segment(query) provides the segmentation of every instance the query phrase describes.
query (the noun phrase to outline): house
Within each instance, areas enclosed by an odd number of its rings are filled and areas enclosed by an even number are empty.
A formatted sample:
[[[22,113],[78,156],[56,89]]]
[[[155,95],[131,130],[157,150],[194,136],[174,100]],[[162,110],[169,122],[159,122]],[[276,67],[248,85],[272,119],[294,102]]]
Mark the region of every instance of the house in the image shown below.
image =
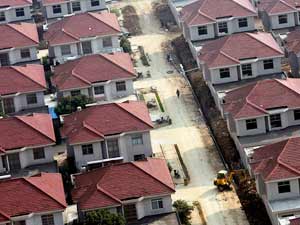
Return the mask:
[[[115,213],[123,214],[128,224],[142,224],[138,221],[149,216],[163,214],[172,212],[172,202],[171,195],[176,191],[166,163],[163,159],[149,158],[145,160],[111,165],[74,176],[74,189],[72,193],[73,200],[77,203],[78,207],[79,218],[84,221],[84,215],[88,212],[103,208]]]
[[[67,205],[65,199],[65,194],[61,175],[57,173],[41,173],[35,176],[20,178],[0,180],[0,224],[9,224],[22,225],[26,224],[43,225],[63,225],[63,213]]]
[[[1,0],[0,3],[0,23],[6,23],[17,22],[21,21],[32,20],[32,16],[31,12],[32,2],[31,0]]]
[[[198,64],[202,71],[203,77],[211,91],[217,106],[220,108],[220,103],[223,93],[233,89],[232,86],[238,87],[244,83],[247,83],[259,79],[263,79],[271,75],[277,74],[281,77],[281,61],[284,56],[283,52],[271,34],[262,32],[255,33],[242,33],[234,34],[215,40],[208,42],[203,46],[198,55]]]
[[[260,0],[258,6],[259,15],[262,20],[264,26],[267,31],[279,29],[284,29],[294,27],[300,24],[299,16],[300,10],[299,11],[300,1],[298,0],[293,0],[295,1],[287,0]]]
[[[39,44],[39,39],[36,26],[35,24],[28,23],[22,23],[11,24],[0,24],[0,51],[1,49],[0,58],[0,66],[6,66],[21,63],[36,61],[38,60],[37,55],[37,48]]]
[[[256,149],[250,162],[252,171],[253,171],[255,177],[257,190],[264,202],[268,213],[273,225],[290,224],[299,224],[300,207],[300,187],[299,183],[300,179],[299,154],[300,138],[298,137],[278,142]],[[283,223],[279,221],[290,218],[290,223]]]
[[[46,91],[47,87],[45,79],[44,70],[42,65],[29,64],[22,66],[8,66],[0,67],[0,101],[3,114],[12,114],[23,111],[25,112],[29,110],[33,112],[36,108],[37,111],[45,106],[44,97],[44,91]]]
[[[288,57],[289,64],[291,68],[291,71],[294,77],[299,77],[299,72],[300,66],[299,68],[300,56],[300,32],[299,30],[295,30],[293,31],[288,33],[286,38],[284,40],[284,44],[286,52],[286,54]]]
[[[44,37],[48,43],[49,49],[49,57],[60,63],[64,63],[68,59],[85,55],[100,53],[107,53],[120,51],[119,37],[121,34],[120,28],[116,15],[109,13],[81,13],[73,16],[65,17],[62,19],[49,25]]]
[[[56,166],[53,157],[55,153],[53,147],[56,141],[51,118],[49,114],[41,114],[36,113],[24,116],[17,116],[0,119],[0,129],[1,133],[0,138],[0,156],[2,160],[0,160],[0,173],[16,173],[22,170],[27,170],[28,167],[39,166],[45,164],[49,164],[49,168],[54,168],[56,171]]]
[[[79,168],[94,164],[104,164],[115,161],[124,161],[124,162],[142,159],[152,155],[152,151],[150,135],[150,131],[153,127],[148,110],[145,104],[141,102],[131,101],[120,103],[111,103],[92,106],[64,117],[64,122],[62,130],[62,137],[67,139],[68,149],[68,157],[75,157],[76,167]]]
[[[262,80],[228,92],[224,98],[223,108],[227,121],[228,129],[235,143],[245,166],[248,166],[248,161],[251,156],[257,147],[287,139],[290,137],[296,137],[300,135],[299,131],[300,119],[300,80],[295,78],[287,78],[283,79],[270,79]]]
[[[79,0],[75,1],[67,0],[42,0],[42,4],[43,12],[45,18],[50,19],[55,18],[62,17],[69,14],[82,13],[86,12],[99,10],[103,10],[107,9],[105,0]]]
[[[210,39],[227,35],[234,33],[240,32],[253,31],[255,30],[255,17],[257,17],[257,13],[255,9],[249,0],[224,0],[220,1],[216,0],[198,0],[187,5],[183,7],[180,13],[180,20],[182,24],[183,34],[187,41],[198,41]]]
[[[118,52],[120,53],[106,54],[100,54],[85,56],[81,58],[66,62],[67,63],[55,67],[55,74],[52,78],[52,83],[56,88],[58,93],[58,97],[74,96],[80,94],[86,95],[97,101],[110,101],[119,97],[128,96],[134,93],[133,83],[133,79],[136,78],[135,71],[129,54]]]

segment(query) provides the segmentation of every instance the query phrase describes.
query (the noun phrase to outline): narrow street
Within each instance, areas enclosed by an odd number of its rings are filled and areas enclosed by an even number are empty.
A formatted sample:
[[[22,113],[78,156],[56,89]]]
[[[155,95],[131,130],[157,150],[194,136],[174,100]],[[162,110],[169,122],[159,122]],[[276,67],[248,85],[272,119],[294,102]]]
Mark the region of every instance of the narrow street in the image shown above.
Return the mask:
[[[144,34],[130,38],[132,45],[144,46],[145,52],[149,54],[151,67],[138,66],[139,71],[143,70],[145,71],[150,70],[151,74],[151,78],[143,79],[135,82],[135,88],[156,87],[163,103],[165,110],[172,120],[172,125],[166,127],[153,130],[151,134],[154,152],[160,152],[159,144],[177,144],[190,175],[191,181],[188,186],[178,185],[172,200],[181,199],[187,200],[191,204],[195,201],[199,202],[202,208],[200,217],[198,211],[194,210],[192,217],[192,225],[198,225],[202,224],[209,225],[247,225],[248,223],[238,198],[234,191],[219,193],[212,183],[218,170],[223,169],[222,165],[206,126],[197,107],[189,86],[181,75],[177,73],[172,66],[166,60],[166,56],[163,51],[162,44],[180,34],[173,34],[163,31],[160,27],[159,21],[154,17],[151,4],[153,0],[132,0],[119,3],[122,7],[129,3],[135,7],[140,18],[140,23]],[[178,99],[175,93],[178,88],[181,94]],[[171,70],[175,71],[171,75],[166,72]]]

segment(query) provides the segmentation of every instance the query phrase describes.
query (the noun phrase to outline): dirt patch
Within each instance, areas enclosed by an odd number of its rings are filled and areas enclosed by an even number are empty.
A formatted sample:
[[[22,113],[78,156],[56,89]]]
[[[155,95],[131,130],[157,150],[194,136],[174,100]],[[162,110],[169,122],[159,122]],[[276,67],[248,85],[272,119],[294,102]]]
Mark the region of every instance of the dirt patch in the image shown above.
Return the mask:
[[[206,119],[207,125],[211,128],[212,134],[216,140],[216,144],[228,166],[232,169],[241,168],[240,157],[234,143],[229,134],[226,122],[221,116],[215,104],[208,87],[203,79],[202,73],[198,71],[187,74],[193,89],[200,104],[203,115]],[[264,205],[256,190],[255,183],[249,176],[246,180],[237,185],[237,192],[243,208],[251,225],[267,225],[271,224]],[[183,66],[185,70],[191,69],[196,67],[196,63],[193,58],[188,46],[183,37],[182,36],[173,40],[172,44],[176,57]]]
[[[139,18],[136,12],[136,9],[132,6],[128,5],[121,9],[121,11],[123,15],[123,23],[124,27],[128,30],[131,35],[140,35],[142,34],[142,30],[139,23]]]

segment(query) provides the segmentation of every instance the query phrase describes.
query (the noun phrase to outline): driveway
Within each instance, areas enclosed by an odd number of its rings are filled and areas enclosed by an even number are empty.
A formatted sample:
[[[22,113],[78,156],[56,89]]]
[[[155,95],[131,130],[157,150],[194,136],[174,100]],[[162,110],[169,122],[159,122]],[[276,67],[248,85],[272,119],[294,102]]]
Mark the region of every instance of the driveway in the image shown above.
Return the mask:
[[[140,18],[140,23],[143,30],[143,35],[133,37],[129,39],[133,45],[140,45],[144,47],[145,52],[149,54],[151,67],[144,67],[139,64],[138,70],[151,71],[151,77],[136,81],[134,85],[136,89],[141,88],[148,88],[152,86],[156,87],[163,103],[166,112],[172,120],[172,125],[156,129],[151,132],[152,142],[154,152],[161,152],[159,144],[177,144],[179,148],[192,180],[188,186],[177,185],[176,192],[173,196],[173,200],[180,199],[186,200],[191,203],[198,200],[202,208],[201,217],[196,209],[193,213],[192,220],[193,225],[207,224],[208,225],[248,225],[246,217],[244,213],[241,209],[241,205],[235,192],[231,191],[219,193],[212,183],[218,170],[223,169],[222,164],[216,151],[213,142],[206,126],[197,107],[190,88],[182,76],[177,73],[171,65],[166,60],[166,56],[163,51],[162,44],[181,34],[171,34],[166,32],[160,28],[160,24],[154,16],[151,5],[154,0],[123,0],[118,6],[130,4],[135,7]],[[176,93],[177,88],[181,94],[178,99]],[[173,74],[166,73],[171,70],[174,70]]]

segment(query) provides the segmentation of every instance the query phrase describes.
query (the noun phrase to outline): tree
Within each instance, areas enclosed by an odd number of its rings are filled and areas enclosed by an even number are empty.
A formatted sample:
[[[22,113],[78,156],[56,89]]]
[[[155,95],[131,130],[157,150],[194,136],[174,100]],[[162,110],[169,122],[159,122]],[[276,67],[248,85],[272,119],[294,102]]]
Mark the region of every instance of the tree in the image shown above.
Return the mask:
[[[193,206],[188,205],[188,203],[184,200],[178,200],[173,203],[173,206],[176,210],[179,216],[180,220],[183,225],[190,225],[190,223],[189,221],[191,217],[190,218],[191,213],[194,208]]]
[[[59,115],[65,114],[69,114],[76,111],[77,111],[77,107],[86,108],[86,104],[92,103],[93,102],[91,98],[90,98],[85,95],[78,95],[71,97],[73,96],[64,97],[60,99],[58,104],[56,108],[55,107],[55,112]]]
[[[131,44],[129,40],[125,37],[123,36],[120,41],[120,46],[123,48],[124,52],[131,54],[132,53]]]
[[[102,209],[94,211],[93,211],[86,214],[85,219],[85,225],[124,225],[126,224],[125,219],[122,215],[113,213],[110,213],[108,210]]]

